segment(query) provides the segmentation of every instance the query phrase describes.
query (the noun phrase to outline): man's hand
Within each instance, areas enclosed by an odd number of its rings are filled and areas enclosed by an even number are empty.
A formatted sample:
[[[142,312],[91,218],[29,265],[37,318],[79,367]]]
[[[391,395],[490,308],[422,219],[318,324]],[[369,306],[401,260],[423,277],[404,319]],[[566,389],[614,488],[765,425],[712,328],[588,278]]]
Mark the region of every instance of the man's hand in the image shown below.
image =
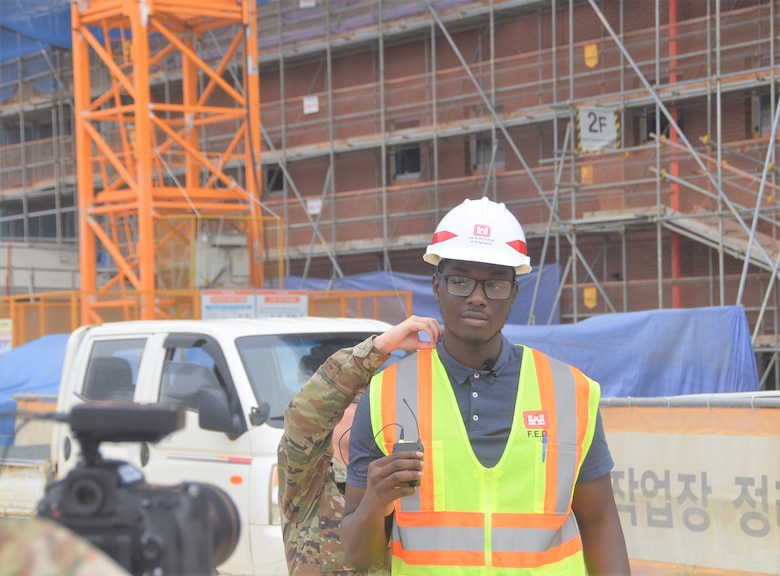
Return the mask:
[[[368,468],[366,493],[364,499],[369,507],[375,510],[382,508],[384,517],[391,514],[394,508],[394,501],[399,498],[414,494],[415,488],[401,484],[415,481],[422,482],[424,464],[422,451],[403,451],[394,453],[379,459],[371,463]]]
[[[422,349],[434,348],[442,336],[442,327],[436,319],[429,317],[421,317],[413,315],[402,322],[390,328],[385,332],[376,337],[373,344],[375,349],[382,353],[389,354],[395,350],[412,351]],[[420,339],[420,333],[424,333],[428,336],[428,340]]]
[[[422,452],[414,451],[402,451],[380,458],[369,465],[367,475],[367,489],[362,489],[348,484],[346,488],[345,503],[345,515],[341,524],[341,538],[347,563],[361,570],[367,569],[381,560],[387,548],[389,538],[390,516],[394,510],[395,499],[414,494],[416,488],[399,486],[400,483],[416,480],[424,482],[422,470],[424,465]]]

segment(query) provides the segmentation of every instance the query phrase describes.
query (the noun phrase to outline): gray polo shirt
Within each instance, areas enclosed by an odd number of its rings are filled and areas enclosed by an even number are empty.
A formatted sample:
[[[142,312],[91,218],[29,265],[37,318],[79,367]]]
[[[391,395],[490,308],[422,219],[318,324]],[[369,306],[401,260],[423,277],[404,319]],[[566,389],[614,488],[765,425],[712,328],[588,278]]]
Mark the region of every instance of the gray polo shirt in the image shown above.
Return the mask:
[[[437,344],[437,351],[450,379],[472,447],[482,465],[489,468],[495,466],[503,453],[511,428],[515,407],[523,348],[512,344],[502,335],[502,348],[491,369],[475,370],[458,362],[446,350],[442,340]],[[383,456],[373,438],[370,416],[369,394],[364,394],[356,410],[350,437],[349,451],[350,457],[347,480],[348,484],[363,488],[367,487],[367,469],[370,462]],[[597,479],[610,472],[614,464],[607,446],[599,413],[591,447],[583,463],[578,480],[585,482]]]

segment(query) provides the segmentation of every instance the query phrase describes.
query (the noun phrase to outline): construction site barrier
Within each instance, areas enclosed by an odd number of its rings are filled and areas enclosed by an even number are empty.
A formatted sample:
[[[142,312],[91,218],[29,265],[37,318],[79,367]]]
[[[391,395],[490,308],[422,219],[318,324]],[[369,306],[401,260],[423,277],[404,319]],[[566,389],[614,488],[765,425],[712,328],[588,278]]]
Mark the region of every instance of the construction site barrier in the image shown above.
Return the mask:
[[[95,323],[140,319],[142,292],[126,292],[86,294],[79,291],[54,292],[0,297],[0,321],[10,320],[11,332],[11,346],[16,347],[45,335],[71,332],[80,326],[82,298],[92,298],[91,307],[99,315],[94,318]],[[342,290],[338,291],[307,291],[309,316],[371,318],[396,324],[412,313],[412,293],[408,291],[380,291]],[[184,290],[155,291],[154,298],[156,316],[161,319],[201,319],[201,290]]]
[[[780,409],[780,392],[759,392],[748,394],[699,395],[656,398],[611,398],[603,400],[601,410],[606,435],[615,464],[612,474],[612,483],[634,575],[729,576],[780,575]]]

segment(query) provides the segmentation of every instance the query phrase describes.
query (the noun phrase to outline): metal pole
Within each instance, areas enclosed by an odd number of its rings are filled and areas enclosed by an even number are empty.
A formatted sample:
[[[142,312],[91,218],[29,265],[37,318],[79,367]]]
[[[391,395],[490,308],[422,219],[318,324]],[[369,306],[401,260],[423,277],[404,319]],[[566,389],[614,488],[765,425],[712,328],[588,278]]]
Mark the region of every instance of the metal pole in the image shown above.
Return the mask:
[[[330,202],[331,208],[330,212],[331,216],[330,236],[332,245],[336,247],[338,238],[337,231],[337,221],[335,191],[336,187],[335,182],[336,177],[335,168],[334,133],[332,67],[332,49],[330,35],[330,6],[326,1],[325,6],[326,62],[326,88],[328,112],[328,141],[329,149],[328,154],[329,164]],[[340,267],[336,266],[333,270],[339,278],[344,277]],[[327,189],[328,180],[326,175],[326,186],[323,190],[323,195]],[[338,256],[334,251],[334,260],[337,260]],[[321,214],[319,214],[317,220],[318,225]]]
[[[378,16],[379,36],[378,40],[379,62],[379,78],[380,100],[381,142],[381,188],[382,210],[383,258],[383,268],[387,271],[389,263],[389,258],[388,239],[389,241],[387,215],[388,211],[387,190],[388,183],[387,178],[388,168],[387,164],[386,123],[386,112],[384,44],[383,0],[379,0],[378,5]]]
[[[725,197],[722,187],[723,180],[722,163],[722,149],[718,145],[717,154],[717,186],[719,197],[717,205],[720,242],[719,252],[718,250],[720,293],[720,306],[724,305],[725,301],[725,267],[723,245],[724,241],[723,234],[723,212],[720,199]],[[715,73],[716,85],[716,127],[717,141],[722,143],[722,103],[721,80],[721,23],[720,19],[721,11],[721,5],[720,0],[716,0],[716,45],[715,49],[716,67]],[[747,262],[750,258],[748,250],[745,257]]]
[[[656,176],[657,174],[656,187],[657,219],[656,226],[656,245],[657,253],[656,257],[658,281],[657,288],[658,308],[662,309],[664,305],[663,282],[663,231],[662,220],[663,216],[661,196],[661,155],[660,140],[656,138],[655,146]],[[657,84],[660,72],[660,34],[659,25],[660,21],[659,8],[659,3],[655,2],[655,39],[654,43],[655,51],[655,72],[656,82]],[[659,136],[660,126],[659,101],[656,99],[655,116],[655,124],[654,131],[657,137]]]

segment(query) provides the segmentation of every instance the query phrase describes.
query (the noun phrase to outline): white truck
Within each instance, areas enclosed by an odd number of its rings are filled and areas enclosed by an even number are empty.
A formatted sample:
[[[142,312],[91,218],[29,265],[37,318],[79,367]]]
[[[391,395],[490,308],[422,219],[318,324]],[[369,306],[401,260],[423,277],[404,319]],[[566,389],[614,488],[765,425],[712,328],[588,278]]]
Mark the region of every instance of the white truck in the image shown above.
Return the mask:
[[[140,469],[150,484],[173,485],[183,481],[202,482],[218,486],[229,494],[240,513],[240,538],[232,555],[218,568],[219,573],[239,575],[281,575],[287,573],[282,544],[276,482],[277,447],[282,433],[284,410],[293,394],[332,352],[384,331],[390,326],[378,320],[315,317],[184,321],[136,321],[84,326],[74,331],[67,343],[56,411],[67,414],[75,404],[113,400],[141,403],[180,402],[186,404],[185,426],[156,443],[139,442],[103,443],[100,448],[102,457],[126,461]],[[33,515],[47,483],[66,476],[78,463],[79,445],[67,424],[53,424],[50,444],[43,447],[16,446],[0,464],[0,515]]]

